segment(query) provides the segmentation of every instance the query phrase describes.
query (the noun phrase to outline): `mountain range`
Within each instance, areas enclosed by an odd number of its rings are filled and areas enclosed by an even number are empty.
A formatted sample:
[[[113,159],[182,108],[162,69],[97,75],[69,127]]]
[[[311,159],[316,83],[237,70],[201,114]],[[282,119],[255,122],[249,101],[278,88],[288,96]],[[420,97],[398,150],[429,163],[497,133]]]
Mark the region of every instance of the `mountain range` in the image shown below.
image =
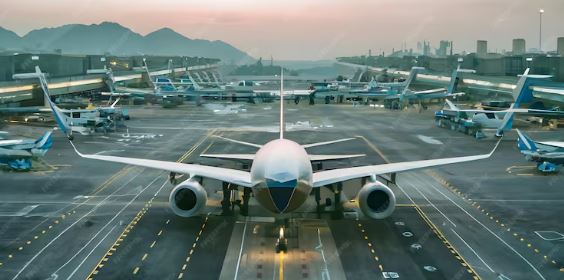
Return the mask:
[[[131,55],[195,56],[221,59],[225,63],[231,63],[242,64],[251,62],[256,60],[246,53],[223,41],[218,40],[212,41],[200,39],[190,39],[169,28],[163,28],[143,36],[117,23],[103,22],[99,24],[86,25],[82,24],[71,24],[53,28],[45,28],[33,30],[21,37],[9,30],[0,27],[0,50],[35,52],[52,52],[59,49],[66,54],[79,54],[83,55],[92,54]]]

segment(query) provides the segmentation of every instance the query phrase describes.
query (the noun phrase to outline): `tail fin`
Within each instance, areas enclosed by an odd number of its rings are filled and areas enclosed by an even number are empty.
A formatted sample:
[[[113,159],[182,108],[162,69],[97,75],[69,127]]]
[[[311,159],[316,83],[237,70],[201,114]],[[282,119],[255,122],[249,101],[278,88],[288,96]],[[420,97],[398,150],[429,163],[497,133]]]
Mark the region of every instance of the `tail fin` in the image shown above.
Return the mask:
[[[45,150],[49,149],[52,145],[52,131],[54,130],[48,130],[43,136],[39,138],[35,141],[35,147],[33,148]]]
[[[422,72],[426,69],[423,67],[412,67],[409,75],[405,82],[405,88],[409,88],[410,84],[417,78],[417,74]]]
[[[519,150],[524,151],[536,151],[537,149],[535,142],[529,138],[526,134],[522,132],[518,129],[516,129],[518,133],[518,146]]]
[[[143,58],[143,62],[145,70],[149,80],[149,82],[153,87],[156,91],[157,89],[157,88],[151,76],[150,72],[148,68],[148,65],[146,61],[146,58]]]
[[[64,134],[70,139],[72,139],[72,129],[68,126],[66,121],[67,119],[66,115],[53,103],[50,97],[48,85],[44,74],[43,74],[38,66],[35,67],[36,73],[17,74],[13,75],[13,79],[24,79],[35,78],[39,79],[39,82],[43,92],[45,98],[45,102],[48,104],[52,111],[56,121],[59,127]]]
[[[374,78],[372,78],[370,82],[369,82],[367,86],[369,90],[370,89],[377,88],[378,86],[378,84]]]
[[[457,90],[458,85],[460,81],[459,73],[475,73],[475,70],[467,69],[461,69],[459,64],[459,66],[453,72],[451,76],[450,82],[448,88],[447,87],[447,92],[448,94],[452,94],[456,92]]]
[[[517,83],[515,88],[512,94],[515,100],[513,104],[510,107],[510,109],[514,109],[519,108],[521,102],[524,100],[529,98],[530,94],[532,98],[532,93],[530,89],[526,86],[528,77],[528,74],[530,70],[528,67],[520,78]],[[496,135],[498,136],[503,135],[504,131],[512,129],[512,124],[514,112],[510,111],[510,112],[506,113],[499,128],[497,130]]]
[[[200,85],[199,85],[190,73],[190,71],[186,71],[186,73],[191,81],[192,83],[193,88],[197,91],[201,89]]]
[[[423,67],[412,67],[410,73],[408,77],[404,83],[404,87],[400,94],[400,100],[403,100],[404,95],[409,91],[410,84],[415,80],[416,80],[417,74],[424,71],[426,69]]]
[[[115,83],[116,81],[111,68],[110,68],[106,70],[107,79],[106,80],[106,84],[108,87],[111,93],[114,93],[115,91]]]
[[[284,139],[285,124],[284,115],[284,70],[281,66],[280,94],[280,139]]]

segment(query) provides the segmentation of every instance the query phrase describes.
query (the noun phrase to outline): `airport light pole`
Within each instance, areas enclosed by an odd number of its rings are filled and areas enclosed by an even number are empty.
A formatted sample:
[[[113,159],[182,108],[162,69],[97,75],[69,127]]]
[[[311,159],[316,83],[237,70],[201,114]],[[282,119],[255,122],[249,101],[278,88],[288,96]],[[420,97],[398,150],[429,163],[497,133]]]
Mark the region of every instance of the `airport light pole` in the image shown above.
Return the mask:
[[[544,9],[540,9],[539,12],[539,50],[542,54],[542,16],[544,12]]]

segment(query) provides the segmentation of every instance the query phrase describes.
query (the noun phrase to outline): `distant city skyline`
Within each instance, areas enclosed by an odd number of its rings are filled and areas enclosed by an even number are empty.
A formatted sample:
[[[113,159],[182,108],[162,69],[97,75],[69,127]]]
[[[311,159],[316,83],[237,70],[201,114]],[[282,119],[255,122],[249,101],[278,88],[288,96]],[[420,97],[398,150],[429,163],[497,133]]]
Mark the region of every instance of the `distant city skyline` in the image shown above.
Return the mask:
[[[433,49],[438,48],[440,40],[453,41],[454,53],[464,51],[475,52],[477,40],[487,40],[489,51],[511,50],[513,38],[525,38],[527,49],[538,47],[539,25],[539,9],[544,9],[542,42],[543,50],[555,50],[557,37],[564,37],[564,0],[540,0],[536,1],[518,0],[460,0],[455,2],[448,0],[288,0],[284,1],[236,0],[197,1],[183,0],[150,1],[144,0],[130,1],[90,0],[78,2],[69,0],[57,0],[41,2],[30,0],[3,0],[0,4],[0,26],[16,32],[21,36],[34,29],[74,23],[91,24],[106,21],[116,22],[143,35],[164,27],[169,27],[190,38],[196,39],[223,40],[255,57],[270,58],[271,54],[275,60],[308,60],[331,59],[336,57],[367,54],[370,48],[375,56],[383,51],[388,55],[393,49],[400,50],[405,43],[408,48],[417,49],[417,42],[429,40]]]

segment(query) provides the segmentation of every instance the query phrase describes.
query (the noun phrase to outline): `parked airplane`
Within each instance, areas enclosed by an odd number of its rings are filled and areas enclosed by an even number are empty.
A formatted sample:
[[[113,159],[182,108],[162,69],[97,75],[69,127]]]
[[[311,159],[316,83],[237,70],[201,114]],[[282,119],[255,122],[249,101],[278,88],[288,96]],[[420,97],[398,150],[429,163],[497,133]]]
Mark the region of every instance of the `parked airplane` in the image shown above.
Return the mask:
[[[463,73],[474,73],[474,70],[466,69],[461,69],[459,65],[452,73],[449,84],[447,88],[440,88],[418,91],[409,90],[409,84],[399,93],[387,96],[384,101],[386,107],[392,109],[399,109],[409,104],[415,103],[420,105],[423,109],[423,102],[435,99],[445,99],[449,97],[454,97],[464,95],[464,93],[456,92],[460,79],[459,75]]]
[[[526,134],[517,129],[516,128],[518,135],[518,147],[521,153],[525,156],[527,160],[536,162],[538,170],[544,173],[551,173],[557,171],[557,165],[564,165],[564,142],[560,141],[556,142],[556,141],[539,142],[531,140]]]
[[[169,197],[170,206],[175,214],[184,217],[194,216],[201,212],[206,204],[208,194],[201,184],[199,178],[211,178],[245,188],[245,194],[252,192],[261,206],[278,215],[291,212],[303,205],[312,191],[328,185],[357,178],[369,178],[368,182],[363,186],[358,195],[359,207],[366,216],[376,219],[383,219],[391,215],[395,208],[396,200],[394,193],[390,188],[376,180],[377,175],[450,164],[466,162],[489,158],[496,148],[487,154],[437,159],[343,168],[313,172],[311,161],[313,157],[307,153],[307,148],[345,141],[349,139],[302,145],[285,138],[284,93],[280,97],[280,120],[279,139],[273,140],[263,145],[230,139],[229,141],[258,148],[256,154],[240,155],[204,155],[209,157],[252,160],[250,172],[220,167],[145,159],[80,153],[72,141],[70,142],[79,156],[85,158],[158,169],[189,175],[188,179],[174,187]],[[64,121],[58,120],[62,132],[68,133],[69,129]],[[54,116],[59,119],[61,114],[52,106]],[[280,92],[284,92],[282,75]],[[341,157],[352,157],[358,155],[337,155]],[[327,156],[326,160],[334,157]]]
[[[470,127],[476,124],[483,128],[490,128],[497,129],[496,135],[501,136],[504,131],[511,130],[513,121],[513,117],[515,113],[532,115],[537,116],[541,116],[564,117],[564,111],[557,111],[533,109],[519,109],[521,102],[532,99],[532,92],[528,87],[528,80],[535,78],[546,78],[549,76],[539,75],[528,75],[529,69],[526,69],[524,73],[520,78],[513,92],[514,100],[509,109],[496,111],[492,110],[466,109],[461,109],[449,100],[445,100],[448,108],[435,112],[435,118],[439,121],[450,120],[450,125]],[[454,122],[452,116],[459,121]],[[453,128],[455,131],[458,127]]]
[[[86,109],[60,109],[51,99],[48,84],[45,76],[37,65],[35,68],[36,72],[32,73],[14,74],[13,79],[38,79],[46,100],[51,110],[55,109],[58,113],[60,115],[54,119],[58,122],[63,122],[70,132],[76,132],[85,135],[90,135],[98,128],[110,129],[114,121],[110,120],[106,117],[100,117],[102,111],[108,113],[115,108],[116,102],[109,107],[105,107]],[[41,112],[47,110],[44,108],[16,108],[18,109]]]
[[[406,88],[416,79],[417,75],[426,69],[422,67],[412,67],[408,77],[405,81],[399,82],[387,82],[381,83],[373,79],[362,89],[352,90],[349,91],[349,94],[358,94],[364,97],[386,97],[393,94],[398,94]]]
[[[10,169],[20,171],[27,171],[31,169],[32,165],[32,159],[44,156],[52,145],[52,130],[50,130],[41,137],[36,140],[32,139],[18,139],[0,140],[0,164],[7,165]]]

